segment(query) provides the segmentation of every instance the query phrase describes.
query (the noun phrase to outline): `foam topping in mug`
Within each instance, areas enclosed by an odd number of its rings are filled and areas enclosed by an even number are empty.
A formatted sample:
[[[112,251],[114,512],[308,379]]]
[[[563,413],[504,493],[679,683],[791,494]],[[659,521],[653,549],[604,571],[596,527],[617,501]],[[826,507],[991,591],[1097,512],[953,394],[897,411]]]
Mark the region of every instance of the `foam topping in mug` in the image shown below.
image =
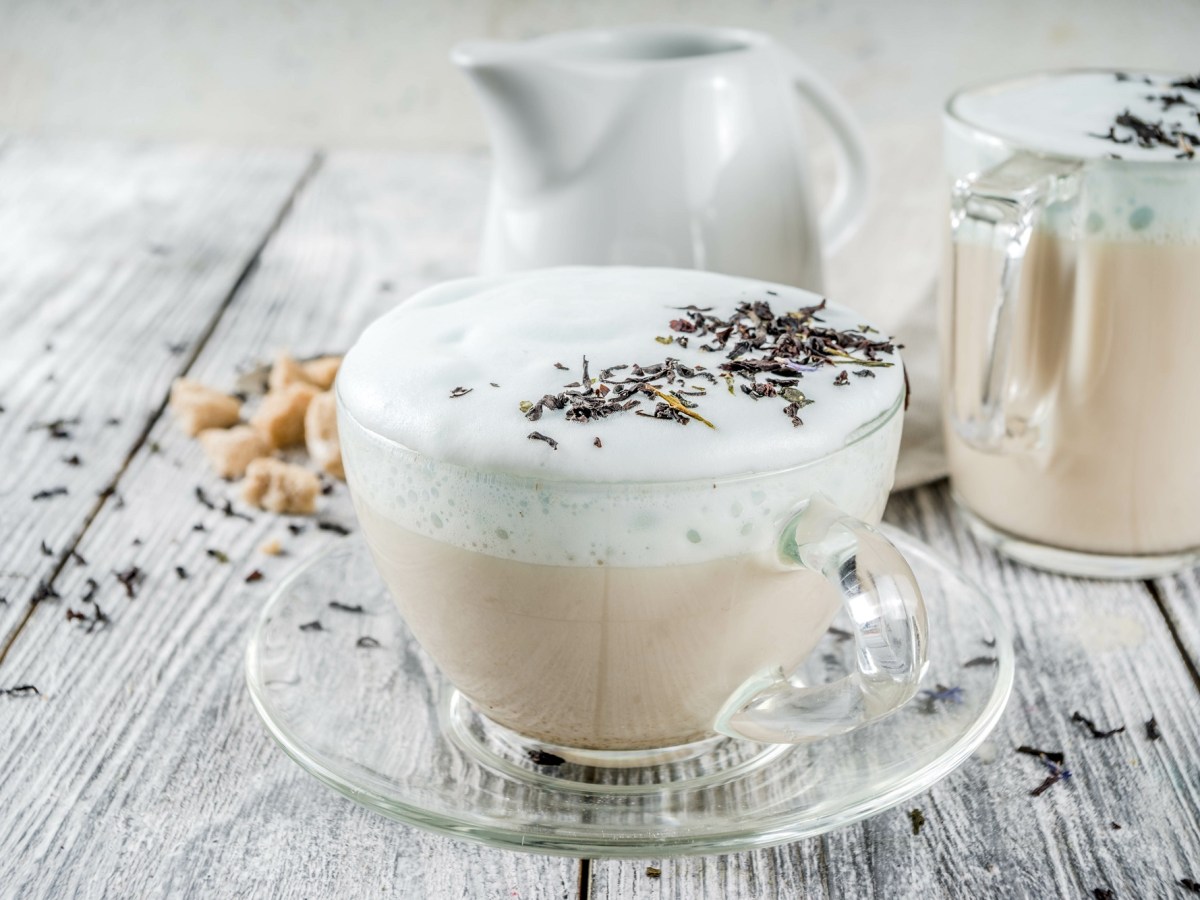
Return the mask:
[[[799,289],[700,271],[614,268],[559,269],[453,282],[424,291],[369,327],[343,364],[337,387],[347,412],[368,430],[439,460],[508,473],[602,481],[654,481],[741,474],[791,467],[833,452],[893,407],[906,388],[896,346],[858,316]]]
[[[1036,151],[1084,158],[1114,158],[1136,160],[1195,160],[1200,146],[1200,76],[1188,76],[1105,71],[1081,71],[1034,77],[962,92],[952,101],[952,113],[971,125]]]

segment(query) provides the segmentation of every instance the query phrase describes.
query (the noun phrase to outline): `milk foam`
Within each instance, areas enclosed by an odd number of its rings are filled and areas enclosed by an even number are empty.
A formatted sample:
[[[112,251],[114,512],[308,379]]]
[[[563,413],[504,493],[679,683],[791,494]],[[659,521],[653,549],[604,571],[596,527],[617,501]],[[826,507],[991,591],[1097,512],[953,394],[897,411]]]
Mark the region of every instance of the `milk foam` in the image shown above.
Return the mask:
[[[1184,74],[1123,73],[1126,79],[1118,80],[1114,71],[1068,71],[1060,73],[1004,82],[962,92],[954,98],[949,111],[967,123],[1023,147],[1050,154],[1089,159],[1107,158],[1114,153],[1127,160],[1172,161],[1179,150],[1168,146],[1140,147],[1137,141],[1119,144],[1092,136],[1107,134],[1116,116],[1126,110],[1149,123],[1162,122],[1165,126],[1178,122],[1191,134],[1200,130],[1194,110],[1200,105],[1200,91],[1170,86],[1172,82],[1189,77]],[[1175,105],[1165,112],[1158,96],[1179,94],[1196,106]],[[1130,131],[1117,127],[1118,136],[1124,137]]]
[[[842,387],[832,383],[841,366],[805,374],[799,385],[814,403],[800,411],[805,424],[794,428],[777,397],[760,400],[729,392],[723,380],[710,386],[699,410],[716,428],[621,414],[590,424],[571,423],[549,410],[538,423],[528,421],[518,407],[579,379],[582,355],[587,354],[593,374],[616,363],[658,363],[669,356],[716,371],[725,354],[700,352],[698,338],[687,349],[658,343],[681,306],[694,304],[727,316],[741,300],[768,300],[776,313],[814,304],[818,298],[798,289],[709,273],[671,270],[570,268],[452,282],[423,292],[370,326],[344,361],[338,380],[340,437],[354,500],[410,531],[494,556],[555,565],[657,566],[698,562],[771,547],[788,512],[819,491],[852,515],[877,522],[891,486],[902,418],[903,372],[899,361]],[[821,318],[838,329],[866,324],[848,310],[832,308]],[[526,437],[535,429],[559,441],[558,450]],[[457,386],[473,388],[470,394],[451,399]]]
[[[740,300],[767,300],[776,313],[818,303],[819,297],[799,289],[711,273],[667,269],[565,268],[451,282],[422,292],[369,326],[344,360],[337,388],[346,410],[368,430],[435,459],[504,473],[592,481],[672,481],[782,469],[815,459],[843,446],[851,434],[890,408],[904,388],[898,354],[880,357],[896,365],[872,369],[875,378],[853,378],[848,386],[835,386],[834,377],[849,366],[826,367],[803,376],[799,386],[813,403],[802,410],[803,426],[793,427],[777,397],[758,401],[726,386],[689,378],[708,389],[697,410],[717,427],[693,421],[686,425],[623,413],[589,424],[570,422],[549,409],[538,423],[527,420],[520,410],[521,401],[536,401],[580,379],[582,358],[587,355],[592,375],[613,364],[658,364],[668,357],[718,373],[725,354],[697,349],[705,340],[692,340],[688,349],[655,341],[673,334],[668,325],[687,304],[713,308],[713,315],[730,315]],[[833,306],[820,316],[832,327],[852,328],[865,323],[858,314]],[[527,438],[534,429],[559,441],[558,449]],[[449,397],[457,386],[473,389],[463,397]]]
[[[1196,243],[1200,238],[1200,151],[1193,160],[1176,159],[1179,149],[1165,146],[1142,148],[1136,141],[1118,144],[1091,135],[1107,133],[1116,116],[1126,110],[1151,123],[1178,124],[1192,134],[1200,132],[1195,108],[1200,107],[1200,91],[1169,86],[1184,75],[1129,73],[1122,81],[1111,71],[1071,71],[1003,82],[961,92],[951,101],[946,118],[946,160],[951,177],[960,178],[982,174],[1005,160],[1017,149],[1090,162],[1081,173],[1081,202],[1051,206],[1036,227],[1064,237],[1155,243]],[[1197,106],[1176,105],[1164,112],[1158,96],[1179,94]],[[1119,126],[1115,132],[1122,138],[1133,132]],[[1136,165],[1148,162],[1164,163],[1152,166]]]

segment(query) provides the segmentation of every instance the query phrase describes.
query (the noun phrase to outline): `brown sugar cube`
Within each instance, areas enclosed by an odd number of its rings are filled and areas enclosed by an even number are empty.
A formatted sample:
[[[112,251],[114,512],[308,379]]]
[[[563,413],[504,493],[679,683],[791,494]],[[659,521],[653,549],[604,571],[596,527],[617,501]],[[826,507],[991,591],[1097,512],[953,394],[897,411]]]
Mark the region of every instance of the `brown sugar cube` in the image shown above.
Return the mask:
[[[169,407],[175,415],[184,431],[191,437],[203,430],[213,428],[227,428],[238,423],[242,404],[237,399],[190,379],[177,378],[171,386]]]
[[[222,478],[237,479],[242,477],[251,461],[258,458],[268,456],[272,448],[265,438],[256,430],[248,425],[238,425],[230,429],[211,428],[200,432],[198,438],[206,456],[216,472]]]
[[[302,363],[301,368],[307,381],[323,390],[329,390],[333,384],[342,361],[342,356],[323,356],[318,358]]]
[[[283,555],[283,547],[281,541],[277,538],[273,538],[260,546],[260,552],[266,555],[275,556]]]
[[[267,457],[254,460],[249,464],[243,484],[243,498],[247,503],[273,512],[285,514],[312,514],[315,510],[315,502],[320,486],[317,476],[303,467]]]
[[[285,352],[278,353],[268,375],[268,391],[278,391],[297,383],[307,383],[309,380],[300,363]]]
[[[335,396],[332,391],[325,391],[313,398],[308,407],[305,418],[305,439],[308,452],[312,461],[325,472],[340,479],[345,480],[341,451],[338,439]]]
[[[250,419],[250,423],[276,448],[284,448],[304,443],[304,417],[310,401],[318,392],[313,386],[303,383],[294,383],[284,388],[268,392],[263,399],[258,409]]]

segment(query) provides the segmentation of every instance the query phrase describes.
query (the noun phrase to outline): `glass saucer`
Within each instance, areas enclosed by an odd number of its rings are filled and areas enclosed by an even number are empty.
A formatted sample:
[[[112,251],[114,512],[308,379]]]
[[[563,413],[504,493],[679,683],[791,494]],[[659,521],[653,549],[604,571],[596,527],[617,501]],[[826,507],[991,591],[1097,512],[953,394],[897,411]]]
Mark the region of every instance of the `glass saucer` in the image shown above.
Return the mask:
[[[485,719],[445,681],[409,633],[362,543],[353,537],[302,564],[269,599],[247,650],[247,680],[254,703],[272,735],[306,771],[358,803],[408,824],[506,849],[606,858],[728,853],[794,841],[872,816],[924,791],[962,763],[994,728],[1011,690],[1014,661],[1009,629],[989,598],[918,540],[885,525],[882,529],[908,559],[924,592],[930,624],[929,665],[920,695],[897,713],[850,734],[797,746],[772,746],[720,738],[628,759],[535,744]],[[797,676],[807,681],[837,678],[853,665],[853,642],[837,621]]]

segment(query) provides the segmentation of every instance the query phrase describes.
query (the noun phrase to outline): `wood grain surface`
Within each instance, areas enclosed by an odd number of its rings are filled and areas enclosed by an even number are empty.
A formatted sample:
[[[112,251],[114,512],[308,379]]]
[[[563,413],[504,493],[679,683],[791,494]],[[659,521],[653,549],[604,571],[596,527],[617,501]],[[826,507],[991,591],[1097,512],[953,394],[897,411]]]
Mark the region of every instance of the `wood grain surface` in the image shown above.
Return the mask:
[[[40,584],[51,584],[73,545],[163,403],[170,380],[183,369],[221,313],[236,284],[270,234],[309,162],[310,154],[294,152],[231,153],[205,149],[14,142],[0,154],[0,407],[0,593],[0,653],[27,613]]]
[[[243,685],[242,656],[250,626],[274,584],[300,560],[339,537],[304,521],[244,509],[232,487],[210,476],[198,448],[162,412],[169,381],[181,372],[229,389],[240,371],[287,347],[300,355],[343,350],[371,318],[421,286],[472,271],[488,167],[475,156],[294,153],[14,141],[0,153],[0,572],[1,689],[33,683],[41,694],[0,698],[0,895],[18,897],[801,897],[833,898],[1016,897],[1187,897],[1181,878],[1200,879],[1200,622],[1196,571],[1150,583],[1104,583],[1046,575],[1003,561],[969,537],[940,483],[895,496],[887,518],[931,544],[997,597],[1017,633],[1018,670],[1013,699],[994,735],[960,770],[910,803],[851,828],[783,847],[721,857],[631,862],[566,860],[487,849],[398,825],[337,796],[302,772],[265,734]],[[1031,798],[1047,771],[1036,759],[1013,752],[1022,743],[1065,753],[1072,777]],[[84,610],[89,577],[109,623],[92,631],[66,618],[67,609]],[[343,484],[320,500],[320,519],[355,526]],[[1099,740],[1071,718],[1076,711],[1122,733]],[[198,503],[195,487],[217,502],[229,497],[250,522]],[[67,439],[30,425],[79,416]],[[134,566],[143,574],[131,598],[116,575]],[[61,596],[29,605],[40,580]],[[259,548],[280,538],[287,555],[269,558]],[[909,809],[921,809],[926,824],[914,836]],[[68,492],[35,502],[34,493],[57,486]],[[1151,741],[1144,724],[1153,716],[1162,736]]]

